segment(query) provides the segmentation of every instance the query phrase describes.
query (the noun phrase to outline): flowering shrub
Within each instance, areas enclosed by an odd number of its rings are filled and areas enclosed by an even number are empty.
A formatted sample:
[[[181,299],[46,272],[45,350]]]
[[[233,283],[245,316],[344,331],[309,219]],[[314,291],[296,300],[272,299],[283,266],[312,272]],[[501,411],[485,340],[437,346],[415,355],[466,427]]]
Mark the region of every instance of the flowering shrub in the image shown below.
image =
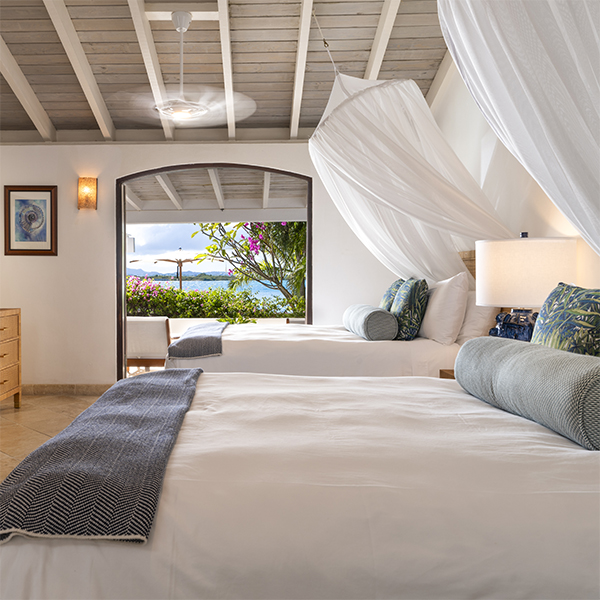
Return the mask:
[[[274,297],[261,298],[246,290],[237,292],[230,289],[219,288],[202,291],[185,291],[174,288],[164,288],[150,280],[132,276],[128,276],[126,288],[128,316],[166,316],[172,318],[226,318],[238,322],[259,318],[271,318],[304,317],[305,311],[304,298],[294,298],[289,299]]]

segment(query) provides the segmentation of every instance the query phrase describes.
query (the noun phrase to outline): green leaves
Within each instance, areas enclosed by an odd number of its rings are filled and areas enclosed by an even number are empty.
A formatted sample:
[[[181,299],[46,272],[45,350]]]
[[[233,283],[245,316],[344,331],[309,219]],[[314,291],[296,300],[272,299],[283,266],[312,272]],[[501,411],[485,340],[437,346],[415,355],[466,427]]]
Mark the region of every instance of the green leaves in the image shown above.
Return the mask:
[[[211,243],[196,258],[201,262],[205,260],[226,261],[233,265],[231,272],[233,278],[230,283],[231,289],[236,289],[251,281],[256,281],[271,289],[280,291],[285,298],[304,297],[305,293],[306,265],[306,222],[248,222],[246,223],[216,223],[198,224],[199,231],[208,237]]]
[[[276,318],[305,317],[305,298],[261,298],[247,291],[236,292],[230,289],[217,288],[204,291],[184,291],[174,288],[164,288],[150,280],[136,277],[128,277],[126,290],[127,298],[127,316],[166,316],[172,318],[214,318],[233,319],[229,322],[249,322],[258,318]]]

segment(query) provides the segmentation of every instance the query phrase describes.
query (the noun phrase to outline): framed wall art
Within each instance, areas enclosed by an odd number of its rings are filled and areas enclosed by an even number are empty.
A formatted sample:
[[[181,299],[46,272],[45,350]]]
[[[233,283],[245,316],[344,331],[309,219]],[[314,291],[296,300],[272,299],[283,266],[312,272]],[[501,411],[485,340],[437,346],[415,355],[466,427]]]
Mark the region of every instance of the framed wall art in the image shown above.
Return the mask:
[[[5,186],[5,255],[57,255],[57,186]]]

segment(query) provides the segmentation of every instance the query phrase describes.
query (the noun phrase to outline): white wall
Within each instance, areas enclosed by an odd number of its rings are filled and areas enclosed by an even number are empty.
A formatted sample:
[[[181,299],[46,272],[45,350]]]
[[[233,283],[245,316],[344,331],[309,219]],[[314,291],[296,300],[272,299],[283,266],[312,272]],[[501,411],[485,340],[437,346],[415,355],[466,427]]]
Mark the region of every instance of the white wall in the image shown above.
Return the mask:
[[[185,163],[225,162],[266,166],[313,176],[314,237],[313,241],[314,321],[318,324],[340,324],[344,309],[351,303],[378,303],[384,290],[394,278],[360,243],[339,215],[313,170],[305,143],[263,144],[239,143],[153,145],[124,144],[48,145],[7,145],[0,147],[0,185],[58,185],[58,257],[0,256],[0,306],[22,308],[23,364],[23,384],[105,384],[114,381],[116,374],[116,265],[115,182],[118,177],[149,169]],[[76,210],[76,179],[83,175],[99,177],[98,211]]]
[[[600,288],[600,258],[578,234],[574,228],[551,201],[535,181],[498,139],[485,120],[481,112],[472,98],[448,53],[428,99],[434,118],[451,146],[495,206],[502,220],[517,236],[522,231],[527,231],[530,237],[578,237],[578,277],[576,283],[583,287]]]

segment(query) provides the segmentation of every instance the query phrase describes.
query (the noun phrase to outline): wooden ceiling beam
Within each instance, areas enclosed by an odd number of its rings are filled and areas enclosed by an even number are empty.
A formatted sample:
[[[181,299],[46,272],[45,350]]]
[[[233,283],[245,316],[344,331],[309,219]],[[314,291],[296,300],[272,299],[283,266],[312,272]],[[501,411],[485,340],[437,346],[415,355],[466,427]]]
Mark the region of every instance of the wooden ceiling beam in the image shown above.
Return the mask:
[[[231,141],[235,139],[235,114],[234,101],[233,78],[232,58],[228,0],[218,0],[219,24],[224,81],[227,122],[228,130],[228,137]]]
[[[101,131],[103,138],[108,141],[115,139],[115,127],[98,85],[65,4],[63,0],[43,0],[45,7],[67,55],[84,94]]]
[[[133,21],[135,30],[154,99],[156,105],[161,105],[167,98],[166,90],[154,41],[148,18],[145,13],[144,0],[127,0]],[[174,140],[174,127],[172,122],[167,118],[159,114],[165,137],[168,140]]]
[[[268,208],[269,202],[270,192],[271,172],[265,170],[264,174],[263,193],[263,200],[262,205],[263,209]]]
[[[223,191],[219,176],[217,170],[212,168],[207,169],[215,194],[219,208],[221,211],[225,210],[225,200]]]
[[[38,131],[44,141],[56,141],[56,131],[49,117],[13,56],[2,37],[0,37],[0,71]]]
[[[138,211],[142,211],[145,203],[132,191],[126,187],[125,194],[126,202],[136,210]]]
[[[169,178],[168,174],[161,174],[155,176],[157,181],[161,186],[177,210],[183,210],[183,202],[177,191]]]
[[[290,139],[296,139],[298,135],[301,106],[306,68],[309,37],[313,6],[313,0],[302,0],[297,49],[293,94],[290,124]]]
[[[379,74],[399,8],[401,0],[385,0],[380,17],[364,76],[364,79],[371,80],[376,80]]]

